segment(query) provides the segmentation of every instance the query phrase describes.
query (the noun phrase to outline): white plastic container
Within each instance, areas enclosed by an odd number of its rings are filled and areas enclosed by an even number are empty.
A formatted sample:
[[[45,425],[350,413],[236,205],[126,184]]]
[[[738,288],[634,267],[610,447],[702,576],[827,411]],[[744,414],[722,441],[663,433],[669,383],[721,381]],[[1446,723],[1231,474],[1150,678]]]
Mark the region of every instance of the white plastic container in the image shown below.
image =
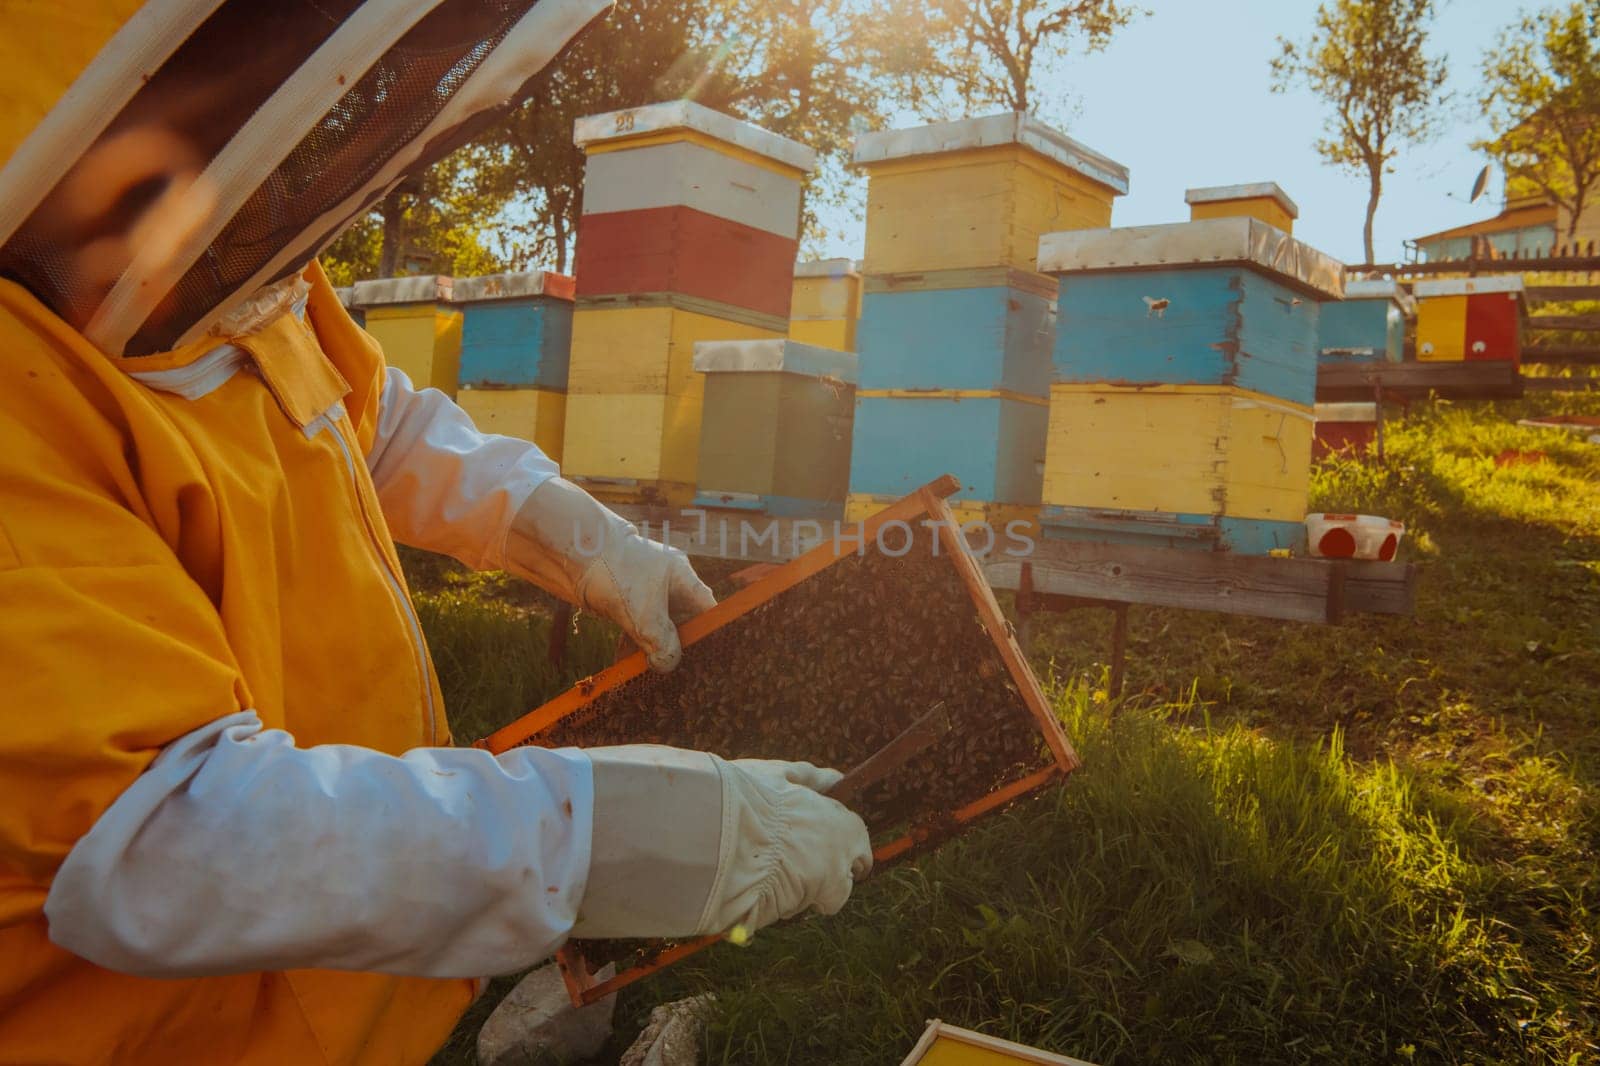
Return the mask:
[[[1405,531],[1403,523],[1380,516],[1330,513],[1314,513],[1306,516],[1305,523],[1310,554],[1314,557],[1386,561],[1393,560]]]

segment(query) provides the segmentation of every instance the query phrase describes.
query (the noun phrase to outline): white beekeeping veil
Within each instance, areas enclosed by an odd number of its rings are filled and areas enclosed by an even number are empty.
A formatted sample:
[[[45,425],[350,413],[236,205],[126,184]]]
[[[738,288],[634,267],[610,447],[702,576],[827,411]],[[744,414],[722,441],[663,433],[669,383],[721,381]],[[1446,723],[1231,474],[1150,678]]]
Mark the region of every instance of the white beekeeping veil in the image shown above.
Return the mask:
[[[168,350],[204,334],[223,311],[294,273],[405,177],[431,165],[524,98],[527,84],[609,0],[151,0],[141,6],[122,0],[16,0],[0,7],[0,80],[8,97],[0,105],[0,273],[22,284],[108,354],[139,355]]]

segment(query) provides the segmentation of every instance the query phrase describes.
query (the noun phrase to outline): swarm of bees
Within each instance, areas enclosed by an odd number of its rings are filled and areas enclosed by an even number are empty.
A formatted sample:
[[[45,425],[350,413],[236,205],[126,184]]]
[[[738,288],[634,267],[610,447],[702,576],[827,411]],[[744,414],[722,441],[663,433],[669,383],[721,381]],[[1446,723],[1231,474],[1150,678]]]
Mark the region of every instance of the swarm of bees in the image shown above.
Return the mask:
[[[755,757],[803,760],[848,771],[885,745],[941,700],[953,724],[947,735],[850,801],[869,826],[875,846],[914,831],[917,839],[933,843],[956,831],[952,811],[1043,765],[1049,757],[1032,716],[947,551],[935,555],[931,532],[921,528],[910,550],[895,558],[869,545],[863,554],[848,555],[687,648],[680,667],[670,675],[642,674],[599,696],[534,739],[539,744],[590,746],[629,743],[659,743],[711,751],[728,758]],[[584,941],[569,946],[593,968],[611,960],[621,970],[650,965],[664,947],[658,941]]]
[[[947,553],[936,557],[925,530],[912,550],[894,558],[869,546],[864,554],[849,555],[688,648],[679,669],[668,675],[644,674],[606,693],[536,738],[541,745],[659,743],[708,750],[728,758],[755,757],[805,760],[847,771],[884,745],[937,702],[945,701],[955,725],[950,734],[852,802],[879,842],[926,824],[1043,764],[1046,757],[1035,723]]]

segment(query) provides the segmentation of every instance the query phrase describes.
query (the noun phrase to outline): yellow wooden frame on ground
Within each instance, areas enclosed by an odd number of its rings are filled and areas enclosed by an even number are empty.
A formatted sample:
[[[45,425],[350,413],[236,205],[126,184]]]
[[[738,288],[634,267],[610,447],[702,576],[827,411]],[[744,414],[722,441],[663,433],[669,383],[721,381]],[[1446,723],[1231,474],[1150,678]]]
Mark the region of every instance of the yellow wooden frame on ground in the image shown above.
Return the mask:
[[[1044,1066],[1093,1066],[1085,1061],[1044,1051],[951,1025],[936,1019],[931,1020],[919,1041],[900,1066],[1013,1066],[1017,1064],[1040,1064]]]

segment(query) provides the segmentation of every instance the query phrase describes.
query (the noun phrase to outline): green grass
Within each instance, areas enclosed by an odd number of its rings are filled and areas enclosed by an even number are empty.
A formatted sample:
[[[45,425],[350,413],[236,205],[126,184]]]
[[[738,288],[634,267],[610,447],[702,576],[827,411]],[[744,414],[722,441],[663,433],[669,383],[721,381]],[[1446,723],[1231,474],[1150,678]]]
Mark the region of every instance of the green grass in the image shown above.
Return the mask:
[[[1600,397],[1555,395],[1504,405],[1421,405],[1390,431],[1388,464],[1328,463],[1316,472],[1313,507],[1390,514],[1409,525],[1403,555],[1424,564],[1416,616],[1320,627],[1140,608],[1131,610],[1127,695],[1113,724],[1103,694],[1107,622],[1092,611],[1054,617],[1037,627],[1031,653],[1086,761],[1065,787],[1017,806],[936,854],[865,884],[842,915],[762,932],[748,949],[719,948],[624,992],[618,1010],[625,1031],[665,998],[714,989],[722,1005],[711,1035],[711,1062],[897,1062],[931,1016],[1100,1062],[1591,1062],[1600,1057],[1600,919],[1596,919],[1600,789],[1600,449],[1559,433],[1517,428],[1514,419],[1535,410],[1600,412]],[[544,602],[495,579],[441,571],[420,575],[422,607],[459,736],[470,740],[609,660],[610,630],[583,620],[565,671],[544,665]],[[470,1062],[471,1019],[440,1062]],[[1544,458],[1504,465],[1496,458],[1511,451]]]

